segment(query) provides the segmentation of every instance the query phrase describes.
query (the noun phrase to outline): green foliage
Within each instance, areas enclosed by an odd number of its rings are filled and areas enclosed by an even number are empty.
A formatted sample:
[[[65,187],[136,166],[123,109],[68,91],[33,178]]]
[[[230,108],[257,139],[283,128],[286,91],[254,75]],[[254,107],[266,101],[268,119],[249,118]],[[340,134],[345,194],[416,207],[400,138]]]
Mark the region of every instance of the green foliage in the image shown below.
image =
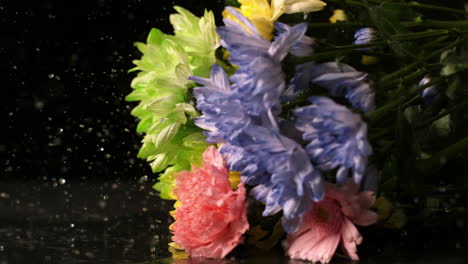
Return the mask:
[[[453,48],[446,51],[441,54],[440,59],[441,63],[443,66],[441,73],[442,76],[449,76],[468,69],[468,51],[464,48]]]
[[[401,21],[406,20],[413,21],[417,16],[413,9],[409,8],[404,8],[400,5],[386,1],[383,5],[375,6],[369,8],[369,15],[374,26],[378,31],[381,37],[389,43],[390,48],[394,51],[396,55],[403,58],[412,57],[416,54],[416,46],[412,43],[404,41],[399,41],[394,39],[394,36],[398,34],[410,33],[410,31],[401,24]]]

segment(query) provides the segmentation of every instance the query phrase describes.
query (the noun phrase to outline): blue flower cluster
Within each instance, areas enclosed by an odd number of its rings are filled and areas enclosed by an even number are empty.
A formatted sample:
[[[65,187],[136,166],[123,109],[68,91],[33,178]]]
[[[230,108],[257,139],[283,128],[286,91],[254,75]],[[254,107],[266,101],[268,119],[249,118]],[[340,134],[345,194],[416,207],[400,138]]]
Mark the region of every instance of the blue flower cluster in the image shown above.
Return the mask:
[[[296,73],[283,97],[288,100],[292,100],[311,84],[317,85],[324,88],[328,89],[331,95],[333,96],[346,98],[352,106],[365,112],[371,112],[375,107],[375,92],[371,87],[370,82],[366,80],[367,74],[365,73],[359,72],[349,65],[343,63],[331,62],[318,64],[309,63],[298,65],[296,68]]]
[[[373,93],[365,79],[366,75],[345,64],[328,63],[320,64],[308,63],[300,66],[292,85],[286,90],[285,74],[282,69],[282,61],[288,53],[298,56],[307,56],[313,54],[313,39],[305,36],[307,25],[303,23],[292,27],[280,23],[276,24],[278,35],[271,42],[262,37],[253,23],[233,8],[226,9],[237,18],[238,23],[225,18],[225,26],[217,29],[223,47],[230,52],[230,62],[239,68],[229,79],[222,68],[216,65],[212,69],[210,79],[195,77],[189,78],[203,86],[194,88],[194,94],[197,100],[197,107],[203,115],[194,122],[204,129],[210,143],[222,143],[220,151],[226,159],[230,170],[241,172],[241,178],[244,183],[254,186],[251,193],[257,200],[265,203],[264,217],[283,211],[283,227],[289,233],[295,232],[304,214],[312,208],[313,202],[321,200],[324,196],[324,182],[322,171],[338,169],[337,180],[342,183],[351,174],[356,182],[360,182],[364,175],[367,167],[367,158],[371,151],[367,138],[367,128],[360,116],[324,97],[311,98],[313,105],[298,109],[294,112],[297,117],[296,122],[280,119],[281,100],[289,96],[294,97],[300,85],[302,90],[311,83],[327,88],[333,96],[341,96],[347,98],[352,105],[365,111],[370,111],[373,107]],[[309,142],[306,149],[301,146],[305,142]]]
[[[358,114],[353,113],[345,107],[335,103],[333,100],[325,97],[311,97],[309,100],[314,104],[294,110],[294,113],[297,117],[296,127],[300,130],[304,132],[303,138],[309,142],[306,148],[307,152],[314,163],[321,169],[326,171],[338,168],[336,178],[339,183],[344,183],[351,172],[355,183],[360,183],[366,171],[368,156],[373,152],[367,138],[367,126]]]
[[[232,8],[227,8],[245,27],[230,20],[225,20],[226,26],[218,28],[218,33],[222,38],[222,44],[231,54],[231,63],[240,67],[229,80],[233,83],[230,87],[228,78],[219,66],[213,67],[210,80],[192,76],[191,80],[203,85],[194,89],[194,94],[197,100],[197,107],[204,114],[196,121],[197,125],[207,130],[208,141],[212,143],[224,143],[220,151],[226,158],[231,170],[241,171],[243,182],[256,186],[251,193],[259,200],[265,202],[264,216],[275,214],[283,209],[283,225],[288,232],[295,232],[300,217],[311,208],[313,201],[322,200],[324,193],[324,182],[320,171],[313,166],[305,150],[297,142],[282,134],[278,115],[281,111],[280,97],[285,88],[285,77],[282,69],[281,62],[291,49],[300,50],[308,40],[303,37],[307,28],[307,24],[300,24],[292,28],[284,27],[282,32],[273,42],[269,42],[260,35],[254,25],[241,14]]]

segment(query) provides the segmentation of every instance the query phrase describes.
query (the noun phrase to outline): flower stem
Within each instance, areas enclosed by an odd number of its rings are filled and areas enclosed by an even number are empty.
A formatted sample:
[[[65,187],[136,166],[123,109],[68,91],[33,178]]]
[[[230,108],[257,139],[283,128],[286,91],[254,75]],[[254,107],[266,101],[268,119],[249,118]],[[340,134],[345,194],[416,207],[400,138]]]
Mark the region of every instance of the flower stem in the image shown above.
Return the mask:
[[[434,37],[444,35],[446,35],[450,33],[450,31],[446,30],[428,30],[430,31],[426,31],[414,33],[396,34],[391,36],[392,39],[397,40],[403,41],[404,40],[410,40],[429,37]]]
[[[403,22],[402,25],[406,27],[422,27],[443,28],[450,29],[457,28],[464,28],[464,29],[468,28],[468,21],[447,21],[429,20],[425,20],[427,21],[417,22]]]
[[[438,81],[434,81],[424,85],[415,87],[412,89],[405,95],[398,94],[398,99],[394,100],[393,100],[385,105],[369,113],[368,118],[370,121],[374,122],[379,120],[391,111],[396,107],[401,104],[405,104],[410,101],[415,99],[414,98],[418,93],[426,88],[431,86],[436,85],[440,82]]]
[[[465,15],[468,15],[467,11],[457,9],[428,4],[424,4],[414,1],[410,1],[412,2],[391,2],[391,4],[395,5],[399,5],[401,6],[418,8],[432,10],[447,12]],[[379,0],[369,0],[367,1],[376,4],[381,4],[385,3],[385,1]]]
[[[351,0],[327,0],[327,2],[333,3],[337,3],[341,4],[342,3],[355,6],[367,7],[367,4],[363,3],[359,1]]]
[[[333,57],[346,55],[358,51],[355,49],[346,49],[342,50],[338,49],[334,49],[334,50],[323,52],[317,53],[310,56],[300,57],[293,57],[289,59],[290,62],[294,64],[301,64],[312,61],[318,61],[328,59]]]
[[[417,129],[422,129],[445,116],[450,114],[456,110],[467,106],[468,105],[468,101],[464,101],[463,103],[456,104],[456,105],[449,108],[435,116],[434,116],[420,124],[415,127]]]
[[[350,45],[336,46],[329,44],[333,49],[348,49],[352,50],[365,48],[379,46],[387,45],[388,44],[387,41],[375,41],[377,42],[372,42],[364,44],[354,44]]]
[[[457,155],[463,155],[467,153],[468,147],[468,137],[466,137],[461,140],[449,146],[437,153],[432,156],[431,158],[419,161],[417,165],[420,172],[424,173],[436,170],[440,168],[445,164],[447,160]]]
[[[401,22],[401,25],[408,28],[422,27],[426,27],[444,29],[452,29],[456,28],[461,29],[468,29],[468,21],[461,21],[453,20],[455,21],[448,20],[450,21],[434,20],[425,20],[427,21],[415,22],[411,21]],[[367,24],[356,22],[340,22],[336,23],[322,22],[315,22],[313,23],[308,23],[310,28],[319,28],[352,27],[365,27]]]
[[[401,69],[387,75],[386,75],[379,80],[379,86],[381,85],[385,85],[385,84],[393,79],[397,78],[404,74],[413,70],[423,64],[428,60],[433,58],[439,55],[445,51],[456,46],[466,39],[462,38],[449,44],[441,49],[435,51],[427,56],[426,56],[418,61],[416,61],[402,68]]]

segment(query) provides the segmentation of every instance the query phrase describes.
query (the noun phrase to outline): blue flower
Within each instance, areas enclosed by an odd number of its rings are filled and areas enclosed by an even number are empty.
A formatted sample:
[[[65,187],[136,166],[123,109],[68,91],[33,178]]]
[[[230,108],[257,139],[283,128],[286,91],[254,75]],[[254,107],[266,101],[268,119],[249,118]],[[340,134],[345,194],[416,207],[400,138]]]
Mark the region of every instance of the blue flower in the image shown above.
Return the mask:
[[[320,171],[314,168],[305,150],[295,141],[281,134],[277,119],[270,110],[261,118],[253,117],[247,114],[235,95],[236,91],[229,85],[226,74],[219,66],[215,65],[212,70],[210,80],[192,76],[190,79],[205,86],[194,88],[197,106],[203,114],[195,123],[207,130],[208,140],[213,143],[224,143],[220,149],[220,151],[226,159],[230,170],[241,171],[242,181],[250,185],[258,185],[252,193],[256,198],[266,203],[264,215],[271,215],[283,210],[284,218],[284,228],[289,232],[294,232],[301,217],[304,213],[311,209],[312,202],[322,199],[324,194],[324,183]],[[258,191],[263,186],[270,190],[258,195]],[[290,128],[288,133],[295,134]]]
[[[250,21],[234,9],[228,8],[229,12],[235,16],[246,28],[230,20],[225,20],[226,26],[218,28],[218,32],[222,39],[221,43],[231,54],[230,62],[240,67],[236,73],[228,80],[224,72],[217,65],[213,68],[210,79],[194,77],[190,79],[205,86],[195,88],[194,93],[197,100],[197,107],[203,114],[195,123],[207,130],[208,140],[213,143],[224,143],[220,149],[230,169],[241,172],[243,182],[256,186],[251,193],[258,199],[265,202],[264,216],[271,215],[283,210],[283,222],[286,232],[294,232],[303,214],[310,209],[314,201],[322,200],[324,193],[324,183],[320,170],[315,169],[302,146],[287,136],[296,137],[298,132],[293,129],[287,129],[286,134],[282,134],[285,122],[277,116],[281,112],[280,97],[286,87],[281,62],[291,49],[302,39],[307,28],[307,24],[300,24],[286,29],[272,42],[265,40]]]
[[[271,42],[263,38],[258,31],[253,23],[236,10],[230,7],[226,9],[243,24],[245,28],[238,23],[228,19],[224,20],[226,26],[217,28],[218,33],[222,38],[221,44],[230,52],[230,62],[235,65],[239,66],[238,70],[230,79],[233,83],[233,89],[237,90],[237,94],[247,112],[251,115],[260,117],[265,114],[268,109],[272,109],[273,113],[279,114],[280,110],[280,97],[285,88],[285,76],[282,70],[281,62],[288,53],[296,44],[302,40],[307,29],[307,23],[299,24],[291,28],[284,28],[283,32]]]
[[[373,152],[367,138],[367,125],[358,114],[353,113],[345,107],[335,103],[334,101],[326,97],[312,97],[308,99],[314,104],[293,111],[297,118],[296,127],[300,130],[304,132],[303,139],[309,142],[306,148],[307,152],[314,163],[322,170],[327,171],[338,168],[337,175],[337,181],[341,183],[345,182],[350,174],[356,183],[360,183],[366,171],[368,157]]]
[[[352,106],[365,112],[371,112],[375,107],[375,93],[366,79],[367,75],[366,73],[358,72],[352,67],[346,64],[333,62],[329,62],[315,65],[312,63],[303,64],[296,67],[296,74],[285,93],[286,98],[290,100],[299,94],[300,92],[308,87],[310,83],[320,86],[329,90],[330,94],[337,97],[344,97],[349,101]]]
[[[421,92],[421,96],[423,100],[424,105],[430,105],[437,101],[440,98],[440,94],[435,85],[433,85],[426,88]],[[425,76],[418,84],[418,86],[423,86],[431,82],[431,80],[430,76]]]
[[[195,120],[196,125],[206,130],[204,133],[207,137],[207,141],[214,144],[219,143],[224,143],[235,137],[238,131],[242,131],[243,127],[249,124],[251,118],[242,111],[237,111],[242,107],[239,101],[233,98],[234,90],[233,92],[227,76],[220,66],[214,65],[211,71],[211,79],[206,79],[195,76],[191,76],[189,79],[199,84],[204,85],[203,87],[197,87],[193,89],[193,93],[197,101],[197,109],[202,111],[203,115]]]
[[[320,171],[314,168],[305,150],[296,142],[287,137],[281,135],[278,130],[262,126],[252,125],[245,128],[241,143],[242,150],[234,148],[229,145],[223,145],[220,150],[226,157],[231,168],[240,169],[243,182],[252,185],[256,185],[251,194],[266,205],[263,216],[273,215],[283,209],[283,226],[288,233],[294,232],[297,227],[298,219],[306,212],[311,209],[312,202],[321,200],[324,195],[324,183]],[[248,163],[244,160],[256,161]]]
[[[377,32],[375,29],[371,28],[364,28],[357,30],[354,36],[355,39],[354,44],[358,45],[363,44],[368,44],[377,40]],[[359,50],[369,50],[372,48],[363,48]]]
[[[298,57],[311,56],[314,52],[313,46],[315,45],[315,39],[312,38],[304,35],[294,43],[294,45],[290,48],[289,53],[293,55]],[[281,36],[283,34],[291,30],[291,27],[285,24],[276,21],[275,26],[276,29],[280,35],[276,36],[275,40]]]

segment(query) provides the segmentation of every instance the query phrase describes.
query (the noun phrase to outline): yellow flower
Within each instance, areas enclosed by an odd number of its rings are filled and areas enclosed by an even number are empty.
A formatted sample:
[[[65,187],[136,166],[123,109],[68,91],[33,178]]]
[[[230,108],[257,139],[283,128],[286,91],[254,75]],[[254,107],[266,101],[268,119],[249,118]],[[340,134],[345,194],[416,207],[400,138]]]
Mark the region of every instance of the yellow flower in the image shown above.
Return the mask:
[[[290,14],[300,12],[313,12],[322,10],[327,4],[319,0],[271,0],[271,5],[269,0],[237,0],[242,5],[237,10],[241,12],[245,16],[256,26],[260,34],[267,39],[271,41],[274,27],[273,23],[284,13]],[[237,21],[227,10],[223,10],[223,17]]]
[[[314,12],[322,10],[326,6],[325,2],[318,0],[272,0],[272,6],[274,10],[273,20],[275,20],[284,13],[290,14],[302,12]]]
[[[333,15],[329,18],[329,21],[332,23],[342,22],[347,20],[347,17],[345,11],[341,9],[337,9],[333,11]]]
[[[229,171],[229,180],[232,189],[237,189],[238,186],[240,182],[240,173],[236,171]]]
[[[361,59],[361,63],[365,65],[370,65],[378,63],[379,59],[377,57],[373,56],[363,55]]]
[[[272,38],[273,26],[273,19],[272,21],[273,11],[268,1],[269,0],[239,0],[238,2],[242,5],[237,10],[239,11],[250,20],[252,21],[257,28],[260,34],[264,37],[269,40]],[[235,17],[226,10],[223,10],[223,17],[229,19],[239,22]]]
[[[170,242],[172,243],[169,243],[169,252],[171,252],[173,260],[181,260],[188,259],[189,255],[178,245],[174,242]]]

